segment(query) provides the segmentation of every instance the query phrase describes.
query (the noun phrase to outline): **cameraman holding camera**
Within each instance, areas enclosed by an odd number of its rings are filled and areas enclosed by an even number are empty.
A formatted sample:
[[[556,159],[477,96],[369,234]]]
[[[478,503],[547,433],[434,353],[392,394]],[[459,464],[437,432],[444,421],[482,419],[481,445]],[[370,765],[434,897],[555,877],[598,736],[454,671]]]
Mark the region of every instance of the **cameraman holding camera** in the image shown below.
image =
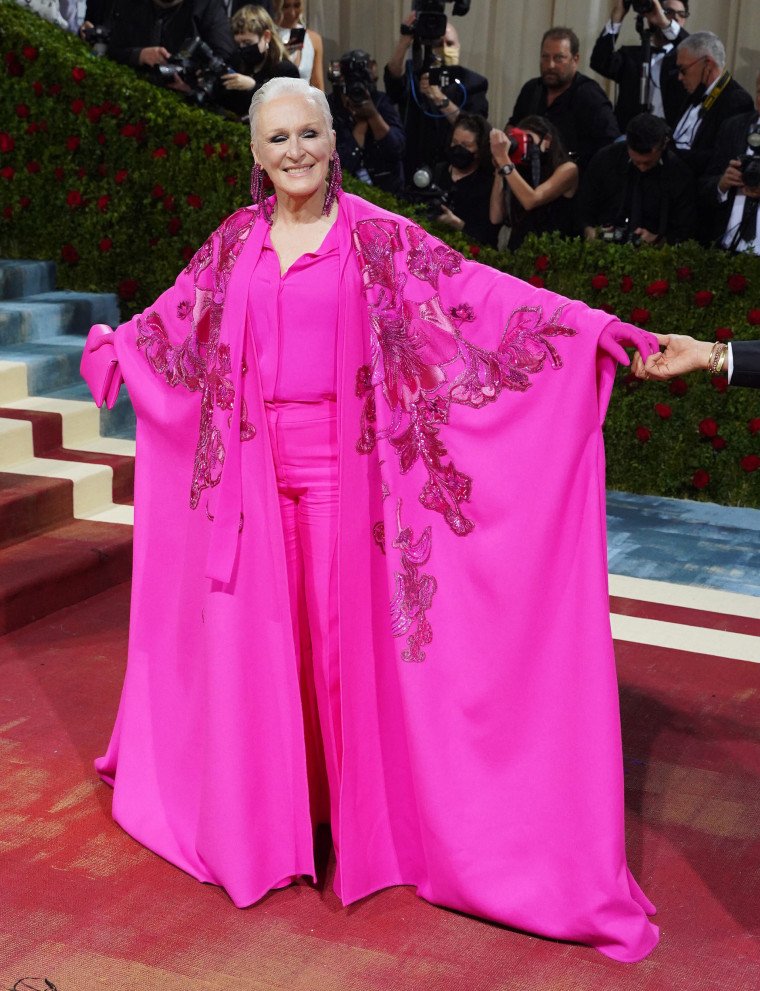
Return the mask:
[[[432,4],[427,0],[415,0],[415,9],[404,18],[396,48],[384,71],[384,82],[387,95],[398,107],[406,132],[405,172],[410,177],[420,165],[432,166],[443,160],[453,127],[460,111],[488,118],[487,78],[459,64],[460,47],[457,32],[445,15],[419,10],[420,6],[444,8],[444,3]],[[419,48],[421,43],[434,57],[437,64],[416,73],[412,60],[406,61],[411,48]],[[425,18],[439,16],[446,29],[441,37],[434,38],[421,37],[419,31],[424,30]]]
[[[688,0],[630,0],[616,0],[610,18],[595,45],[590,58],[590,69],[619,84],[615,113],[622,130],[631,118],[641,112],[651,110],[655,115],[666,118],[672,127],[678,121],[686,95],[675,67],[675,49],[688,35],[684,25],[689,15]],[[637,18],[637,27],[642,33],[642,44],[614,48],[623,20],[632,6]],[[642,105],[642,74],[645,56],[644,31],[648,34],[651,56],[647,75],[648,84],[643,100],[648,106]]]
[[[760,74],[756,83],[756,110],[733,117],[724,122],[718,134],[716,149],[701,188],[703,201],[711,212],[714,220],[713,233],[715,240],[728,250],[760,252],[760,230],[758,205],[760,201]]]
[[[343,171],[383,190],[397,195],[403,190],[404,178],[402,161],[405,148],[405,136],[401,120],[387,95],[377,90],[378,69],[376,61],[365,51],[357,49],[344,53],[338,63],[332,63],[327,75],[333,85],[333,92],[328,97],[336,138],[336,148]]]

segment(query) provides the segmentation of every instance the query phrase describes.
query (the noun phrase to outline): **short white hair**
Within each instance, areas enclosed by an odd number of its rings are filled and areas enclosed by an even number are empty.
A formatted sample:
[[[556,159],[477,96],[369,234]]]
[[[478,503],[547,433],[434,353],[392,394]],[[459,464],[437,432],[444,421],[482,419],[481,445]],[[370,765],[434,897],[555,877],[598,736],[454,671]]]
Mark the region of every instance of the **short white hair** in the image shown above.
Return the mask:
[[[311,100],[323,116],[329,133],[333,131],[333,120],[327,99],[323,91],[310,85],[306,80],[290,77],[276,77],[269,80],[256,90],[252,99],[249,111],[249,119],[252,145],[256,146],[256,126],[260,110],[263,105],[273,99],[282,96],[299,94]]]
[[[721,71],[726,67],[726,55],[725,48],[722,42],[714,33],[707,31],[693,33],[680,44],[679,50],[689,51],[694,58],[710,57]]]

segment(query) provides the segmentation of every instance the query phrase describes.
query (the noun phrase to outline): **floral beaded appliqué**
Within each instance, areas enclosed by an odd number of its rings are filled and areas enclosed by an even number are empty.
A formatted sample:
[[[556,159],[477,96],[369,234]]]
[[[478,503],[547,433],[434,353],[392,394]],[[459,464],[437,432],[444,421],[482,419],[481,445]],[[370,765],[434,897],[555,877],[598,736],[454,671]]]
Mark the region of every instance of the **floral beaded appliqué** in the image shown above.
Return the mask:
[[[428,562],[432,547],[432,531],[430,526],[425,528],[419,539],[415,540],[412,528],[402,526],[401,518],[402,500],[398,499],[397,508],[397,522],[398,532],[392,543],[393,547],[400,550],[403,572],[394,572],[395,591],[390,604],[391,632],[394,637],[407,636],[408,649],[401,650],[402,661],[419,663],[425,660],[423,648],[431,642],[433,637],[432,627],[426,616],[437,588],[436,577],[425,573],[420,574],[420,568]]]
[[[550,338],[575,335],[577,331],[561,323],[563,304],[546,320],[541,307],[520,307],[511,314],[497,350],[484,350],[462,337],[462,327],[476,318],[472,306],[465,301],[444,311],[437,293],[420,303],[405,296],[407,275],[396,271],[394,256],[404,248],[398,222],[391,220],[360,220],[352,236],[362,271],[363,287],[369,310],[371,330],[371,363],[358,369],[355,392],[362,401],[358,453],[371,453],[380,437],[386,438],[398,454],[401,473],[406,474],[420,462],[428,475],[418,498],[425,507],[442,515],[453,532],[463,537],[472,531],[473,523],[464,513],[461,505],[470,501],[473,480],[450,461],[440,432],[448,423],[452,403],[478,408],[496,400],[503,389],[524,392],[531,386],[530,376],[541,371],[548,357],[551,368],[560,369],[563,361]],[[405,232],[410,246],[406,259],[410,273],[437,291],[441,275],[453,277],[460,271],[462,257],[445,245],[430,243],[426,232],[411,224]],[[390,424],[379,431],[376,404],[381,393],[390,411]]]
[[[178,318],[191,320],[191,331],[179,346],[172,346],[161,318],[155,311],[138,320],[137,347],[144,350],[146,359],[156,373],[172,387],[182,386],[192,392],[201,392],[199,435],[195,456],[190,496],[190,507],[196,509],[202,492],[219,484],[226,454],[220,428],[214,421],[215,410],[226,411],[229,427],[235,397],[229,345],[219,343],[222,314],[228,284],[236,259],[253,227],[257,216],[250,211],[240,211],[228,218],[215,235],[209,238],[190,261],[184,273],[193,276],[194,300],[181,300],[177,308]],[[241,399],[240,438],[242,442],[255,436],[255,427],[249,422],[246,402]],[[201,276],[209,266],[212,285],[201,285]],[[217,264],[212,266],[216,243],[218,247]]]

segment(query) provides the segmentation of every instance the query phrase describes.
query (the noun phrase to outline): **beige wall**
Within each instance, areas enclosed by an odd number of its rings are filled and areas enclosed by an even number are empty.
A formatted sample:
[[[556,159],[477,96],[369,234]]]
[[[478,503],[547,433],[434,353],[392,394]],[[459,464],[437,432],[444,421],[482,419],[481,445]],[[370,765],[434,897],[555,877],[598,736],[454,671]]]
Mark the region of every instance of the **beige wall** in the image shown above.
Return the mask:
[[[581,70],[588,72],[588,56],[613,4],[609,0],[472,0],[470,13],[463,18],[451,18],[461,37],[463,64],[486,75],[489,79],[490,117],[492,123],[502,125],[509,115],[520,87],[525,80],[538,74],[538,54],[542,33],[551,25],[571,26],[581,39]],[[326,59],[333,59],[351,47],[366,48],[383,66],[394,48],[401,19],[411,7],[411,0],[307,0],[309,25],[324,36]],[[688,31],[713,30],[726,44],[729,66],[740,83],[754,95],[755,76],[760,69],[760,0],[691,0],[692,15],[687,24]],[[622,43],[637,43],[637,36],[629,13],[622,34]]]

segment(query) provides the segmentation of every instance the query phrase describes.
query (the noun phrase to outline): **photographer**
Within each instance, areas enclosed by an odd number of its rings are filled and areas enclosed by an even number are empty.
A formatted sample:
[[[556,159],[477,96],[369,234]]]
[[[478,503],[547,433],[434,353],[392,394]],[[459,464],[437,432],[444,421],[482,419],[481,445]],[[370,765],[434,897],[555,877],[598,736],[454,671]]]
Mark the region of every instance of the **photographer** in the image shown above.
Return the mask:
[[[460,112],[488,117],[487,78],[459,64],[460,47],[457,33],[451,22],[447,21],[444,36],[430,41],[429,47],[439,64],[416,75],[411,60],[406,60],[415,42],[415,27],[418,15],[413,11],[404,18],[396,48],[384,71],[384,84],[387,95],[398,107],[406,132],[405,173],[410,177],[420,165],[432,165],[442,160],[454,125]],[[435,80],[441,67],[448,76],[449,82],[440,86]]]
[[[649,114],[639,114],[630,121],[626,131],[626,143],[619,142],[599,151],[584,174],[578,199],[578,218],[587,239],[592,240],[597,236],[597,228],[602,228],[602,238],[618,243],[675,244],[695,236],[695,183],[692,173],[669,145],[669,127],[663,119]]]
[[[254,90],[271,78],[283,76],[298,78],[298,69],[287,56],[270,16],[263,7],[249,5],[241,8],[231,18],[230,24],[237,50],[231,61],[231,66],[237,71],[221,76],[222,91],[217,94],[221,104],[241,118],[246,118]]]
[[[757,77],[756,109],[749,113],[729,118],[720,129],[713,157],[700,190],[702,201],[712,217],[712,235],[726,250],[760,252],[760,226],[758,206],[760,199],[760,76]]]
[[[333,64],[328,74],[333,86],[333,93],[328,97],[336,138],[336,148],[343,170],[385,191],[398,195],[403,190],[404,178],[402,161],[405,147],[405,137],[402,123],[389,98],[377,89],[378,70],[376,61],[365,51],[356,49],[343,54],[337,64]]]
[[[556,231],[566,236],[573,235],[572,203],[578,187],[579,173],[577,165],[571,161],[556,128],[544,117],[528,117],[520,121],[518,127],[507,132],[493,129],[490,135],[490,144],[495,170],[491,185],[490,206],[490,221],[498,225],[506,222],[511,229],[508,247],[513,251],[520,247],[528,233],[542,233]],[[518,133],[527,137],[523,153],[519,153]]]
[[[616,0],[610,18],[595,45],[590,58],[590,69],[619,84],[615,113],[622,130],[632,117],[647,109],[642,103],[641,82],[644,53],[643,44],[615,48],[622,22],[631,7],[641,20],[636,23],[648,34],[651,47],[648,94],[645,99],[656,116],[664,117],[673,126],[679,117],[686,95],[676,71],[674,50],[688,35],[684,26],[689,13],[687,0],[650,0]]]
[[[105,54],[112,59],[137,69],[148,71],[167,64],[172,55],[178,53],[187,39],[200,38],[218,59],[230,61],[236,48],[222,4],[215,0],[107,0],[90,0],[87,6],[86,22],[105,27],[110,34]],[[175,88],[187,90],[188,86],[175,76],[175,81],[167,84]],[[150,73],[151,81],[159,81],[155,74]]]

